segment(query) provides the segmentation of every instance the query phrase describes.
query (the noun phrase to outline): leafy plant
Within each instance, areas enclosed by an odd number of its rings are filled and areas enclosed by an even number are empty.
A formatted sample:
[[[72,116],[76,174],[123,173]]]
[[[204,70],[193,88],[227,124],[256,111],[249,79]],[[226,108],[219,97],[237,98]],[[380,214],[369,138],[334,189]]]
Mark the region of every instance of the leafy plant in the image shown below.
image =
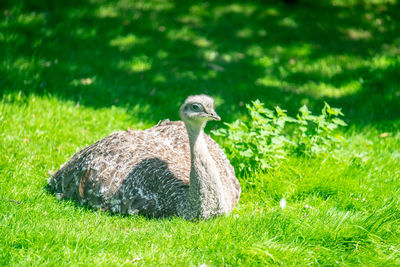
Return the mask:
[[[326,102],[322,110],[322,114],[318,116],[312,115],[311,111],[304,104],[299,110],[296,122],[298,126],[294,128],[294,139],[295,149],[298,153],[310,156],[314,156],[323,153],[327,153],[336,147],[339,147],[342,137],[332,132],[339,127],[337,126],[346,126],[347,124],[337,116],[343,116],[341,109],[333,108]]]
[[[272,110],[265,108],[263,103],[258,100],[252,101],[252,105],[246,104],[250,117],[246,120],[237,120],[231,124],[225,123],[226,127],[211,132],[215,135],[224,137],[224,143],[225,151],[231,160],[233,165],[237,166],[240,172],[250,173],[259,170],[267,170],[278,166],[289,154],[294,153],[310,157],[316,156],[326,153],[339,146],[342,139],[339,135],[336,135],[332,132],[340,126],[344,126],[347,124],[337,116],[344,116],[340,109],[330,107],[326,101],[320,115],[316,116],[311,113],[305,104],[299,109],[299,113],[295,119],[287,115],[286,110],[282,109],[278,106]]]

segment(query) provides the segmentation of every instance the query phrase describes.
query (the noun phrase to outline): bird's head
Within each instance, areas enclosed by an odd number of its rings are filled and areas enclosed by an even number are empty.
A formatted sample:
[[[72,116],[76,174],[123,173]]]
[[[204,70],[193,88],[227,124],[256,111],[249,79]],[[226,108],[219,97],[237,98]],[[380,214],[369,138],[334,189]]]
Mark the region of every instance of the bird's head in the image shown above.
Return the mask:
[[[179,113],[182,120],[187,124],[194,126],[200,126],[198,127],[204,126],[207,121],[211,120],[215,120],[219,121],[220,118],[215,111],[214,106],[214,99],[206,95],[195,95],[193,96],[189,96],[185,101],[181,107]]]

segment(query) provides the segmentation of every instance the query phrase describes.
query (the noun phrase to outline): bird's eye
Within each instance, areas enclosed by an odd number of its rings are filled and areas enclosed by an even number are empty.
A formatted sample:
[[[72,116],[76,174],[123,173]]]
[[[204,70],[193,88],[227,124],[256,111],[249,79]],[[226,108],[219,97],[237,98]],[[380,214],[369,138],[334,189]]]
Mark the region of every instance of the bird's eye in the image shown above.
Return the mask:
[[[200,105],[196,104],[192,104],[192,109],[197,112],[202,111],[202,107]]]

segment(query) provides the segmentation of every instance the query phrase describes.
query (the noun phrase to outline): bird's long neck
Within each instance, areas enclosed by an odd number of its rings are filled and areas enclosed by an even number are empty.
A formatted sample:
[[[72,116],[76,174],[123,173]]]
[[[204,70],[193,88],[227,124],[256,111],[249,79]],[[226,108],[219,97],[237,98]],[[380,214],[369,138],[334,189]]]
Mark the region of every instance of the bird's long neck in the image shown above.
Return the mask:
[[[191,157],[190,185],[189,188],[189,207],[192,218],[207,218],[227,212],[227,206],[220,175],[215,162],[211,156],[208,150],[203,131],[205,125],[186,125],[188,133],[190,145]]]

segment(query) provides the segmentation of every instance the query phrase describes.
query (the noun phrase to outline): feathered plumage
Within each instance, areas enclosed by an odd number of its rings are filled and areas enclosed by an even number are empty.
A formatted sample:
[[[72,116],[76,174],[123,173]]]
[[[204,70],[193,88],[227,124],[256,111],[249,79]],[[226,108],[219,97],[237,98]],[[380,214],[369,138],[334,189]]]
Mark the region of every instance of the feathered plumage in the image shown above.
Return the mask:
[[[63,199],[72,199],[95,208],[123,214],[141,214],[152,217],[181,216],[188,218],[203,217],[210,217],[200,212],[191,213],[189,190],[191,182],[191,149],[187,129],[182,121],[171,122],[166,120],[149,129],[142,131],[124,131],[116,132],[77,153],[56,172],[49,182],[51,190]],[[218,144],[201,130],[201,139],[205,139],[206,147],[218,174],[217,178],[221,182],[223,191],[221,203],[226,203],[224,210],[210,212],[211,216],[230,212],[238,201],[241,190],[233,168]],[[202,201],[201,190],[199,190],[199,201]]]

